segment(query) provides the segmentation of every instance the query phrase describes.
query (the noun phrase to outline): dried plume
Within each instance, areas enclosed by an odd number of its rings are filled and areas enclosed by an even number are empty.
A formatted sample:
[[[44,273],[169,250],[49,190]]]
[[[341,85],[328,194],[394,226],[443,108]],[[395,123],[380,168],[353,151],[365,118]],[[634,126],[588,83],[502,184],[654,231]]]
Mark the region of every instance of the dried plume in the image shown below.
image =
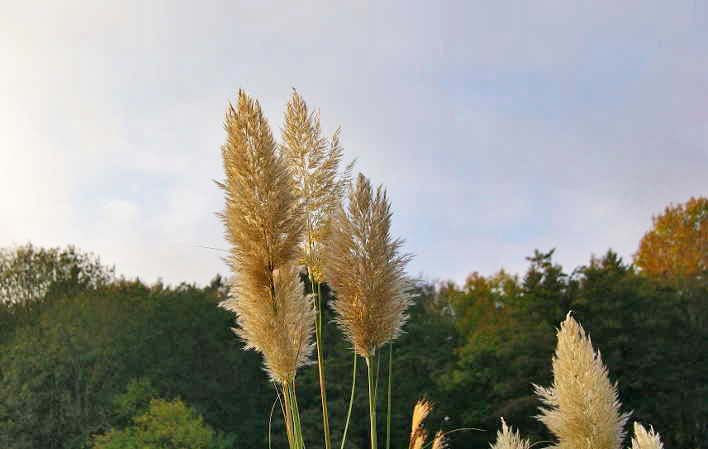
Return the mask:
[[[238,328],[235,332],[245,340],[247,347],[263,353],[266,368],[272,379],[279,382],[288,382],[294,378],[297,368],[307,362],[312,350],[311,338],[314,324],[314,311],[310,300],[305,296],[294,264],[303,230],[302,213],[292,191],[292,179],[284,159],[278,152],[268,124],[263,115],[259,104],[240,90],[236,106],[230,105],[226,113],[225,126],[227,138],[222,150],[226,179],[220,186],[225,190],[226,206],[222,215],[231,249],[228,261],[234,273],[232,296],[224,306],[236,313]]]
[[[636,422],[634,424],[634,435],[632,439],[632,449],[663,449],[663,444],[659,434],[655,432],[652,427],[648,432],[640,423]]]
[[[423,426],[424,421],[432,410],[432,405],[429,401],[422,399],[415,404],[411,423],[411,431],[409,439],[409,449],[418,449],[422,448],[427,438],[427,433]]]
[[[432,410],[432,405],[429,401],[422,399],[415,404],[411,424],[411,431],[409,440],[410,442],[409,446],[414,448],[415,442],[419,439],[424,441],[427,436],[422,424]]]
[[[569,313],[557,334],[558,343],[553,360],[554,381],[551,387],[547,388],[536,386],[536,392],[540,397],[545,406],[540,409],[541,413],[538,417],[559,440],[553,448],[564,449],[619,449],[625,435],[623,428],[630,414],[621,414],[616,385],[610,382],[599,352],[594,351],[590,338],[586,336],[584,330]]]
[[[318,112],[310,112],[303,98],[294,90],[285,111],[285,124],[282,135],[283,143],[283,155],[293,177],[293,191],[301,206],[305,216],[305,233],[302,248],[302,262],[307,266],[316,282],[323,282],[323,271],[322,250],[329,233],[332,215],[340,204],[350,180],[351,164],[341,174],[339,167],[343,157],[339,136],[339,128],[329,140],[322,135]]]
[[[528,449],[532,446],[529,441],[521,437],[518,431],[514,431],[508,426],[503,418],[501,419],[502,425],[502,429],[497,434],[497,441],[490,447],[493,449]]]
[[[445,435],[442,431],[438,431],[435,435],[432,446],[432,449],[445,449],[448,447],[447,442]]]
[[[374,191],[368,179],[360,173],[349,192],[347,209],[340,207],[332,220],[332,230],[325,254],[325,277],[337,294],[333,305],[338,323],[352,343],[356,353],[366,358],[374,354],[376,349],[398,336],[407,318],[406,311],[410,304],[408,285],[403,269],[411,256],[399,253],[403,241],[390,237],[391,209],[385,190],[380,186]]]

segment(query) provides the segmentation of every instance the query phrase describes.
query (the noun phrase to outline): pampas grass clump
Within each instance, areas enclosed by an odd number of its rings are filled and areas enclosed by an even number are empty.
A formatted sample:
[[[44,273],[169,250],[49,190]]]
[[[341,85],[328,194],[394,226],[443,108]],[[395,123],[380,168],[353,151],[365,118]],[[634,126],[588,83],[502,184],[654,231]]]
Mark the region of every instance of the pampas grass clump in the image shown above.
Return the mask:
[[[228,242],[232,245],[227,260],[233,272],[231,296],[222,306],[236,313],[236,331],[248,348],[262,353],[266,372],[277,388],[282,407],[290,449],[305,449],[294,383],[298,369],[309,362],[316,346],[322,407],[325,448],[331,449],[324,367],[320,283],[327,282],[336,295],[333,305],[336,321],[351,344],[354,355],[352,389],[341,445],[344,449],[356,386],[356,356],[364,357],[368,370],[369,413],[371,449],[377,449],[376,397],[380,348],[389,343],[388,404],[386,449],[390,449],[392,365],[392,342],[400,335],[411,303],[405,267],[411,256],[401,253],[402,240],[390,236],[392,212],[386,191],[380,186],[374,189],[368,179],[360,173],[353,185],[349,180],[350,166],[340,172],[342,157],[338,130],[330,140],[322,136],[318,115],[310,112],[301,96],[295,91],[287,105],[282,145],[277,145],[258,102],[239,90],[236,106],[228,106],[225,123],[227,139],[222,148],[225,179],[220,185],[225,192],[225,208],[222,217]],[[552,361],[554,381],[550,387],[534,387],[542,403],[539,417],[557,440],[549,449],[621,449],[629,413],[622,413],[616,385],[609,381],[607,370],[581,325],[569,313],[557,333],[557,347]],[[436,433],[432,442],[426,443],[428,435],[422,424],[433,408],[428,401],[419,401],[414,407],[408,449],[446,449],[446,434],[464,429]],[[530,449],[532,445],[504,422],[491,449]],[[664,449],[659,434],[635,422],[631,449]],[[313,295],[307,295],[301,278],[302,266],[306,267]]]

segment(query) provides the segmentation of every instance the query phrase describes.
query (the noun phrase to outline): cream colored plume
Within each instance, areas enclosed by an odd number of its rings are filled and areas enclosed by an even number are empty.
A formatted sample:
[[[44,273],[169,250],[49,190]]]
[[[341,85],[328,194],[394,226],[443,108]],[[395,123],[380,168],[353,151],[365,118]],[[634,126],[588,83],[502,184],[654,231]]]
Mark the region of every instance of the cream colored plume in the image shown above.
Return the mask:
[[[303,230],[302,213],[292,191],[292,179],[284,159],[278,152],[269,127],[258,103],[239,90],[237,105],[228,107],[225,123],[228,139],[221,149],[226,177],[221,187],[225,190],[226,204],[222,218],[226,227],[226,236],[232,247],[228,261],[234,273],[234,284],[231,298],[224,306],[237,314],[238,333],[245,341],[248,347],[259,351],[263,354],[267,370],[272,378],[280,382],[292,381],[298,367],[307,362],[312,350],[311,339],[314,323],[314,311],[309,299],[304,296],[294,264]]]
[[[634,435],[632,439],[632,449],[663,449],[663,445],[659,434],[655,432],[652,427],[648,432],[640,423],[636,422],[634,424]]]
[[[294,91],[287,105],[285,116],[285,124],[282,135],[284,156],[294,180],[294,193],[301,205],[305,216],[305,233],[302,249],[302,259],[316,282],[323,282],[322,257],[322,248],[329,234],[331,217],[341,202],[349,182],[351,166],[346,167],[340,174],[339,166],[343,158],[338,129],[330,140],[322,136],[319,115],[309,111],[307,105],[297,91]]]
[[[358,354],[365,358],[374,354],[376,349],[398,336],[407,318],[406,311],[410,304],[408,285],[403,269],[411,256],[399,254],[402,241],[390,237],[391,209],[385,190],[380,186],[374,191],[368,179],[359,173],[354,186],[350,189],[347,209],[340,207],[332,222],[332,229],[326,253],[325,275],[329,284],[335,291],[336,299],[333,303],[337,321]]]
[[[594,351],[590,338],[586,336],[584,329],[569,314],[557,334],[557,346],[553,360],[553,370],[554,380],[552,386],[548,388],[536,387],[536,392],[544,403],[539,418],[557,438],[556,449],[619,449],[625,434],[623,429],[629,415],[620,413],[620,404],[616,387],[609,379],[599,353]]]
[[[490,447],[493,449],[529,449],[531,446],[528,440],[521,438],[518,430],[514,432],[506,423],[503,418],[501,419],[502,425],[502,429],[497,434],[497,441]]]

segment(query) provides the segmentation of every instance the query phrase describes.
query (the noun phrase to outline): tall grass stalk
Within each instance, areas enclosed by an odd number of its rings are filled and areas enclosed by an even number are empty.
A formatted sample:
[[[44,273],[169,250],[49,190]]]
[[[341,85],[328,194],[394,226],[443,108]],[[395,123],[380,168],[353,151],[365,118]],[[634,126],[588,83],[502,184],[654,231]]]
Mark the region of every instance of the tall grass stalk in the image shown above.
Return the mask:
[[[316,315],[315,320],[315,336],[317,359],[319,381],[323,422],[323,426],[325,445],[325,449],[331,449],[331,438],[327,397],[326,386],[325,363],[324,353],[323,349],[324,341],[322,321],[323,311],[322,312],[321,284],[315,281],[313,276],[310,274],[310,280],[315,298]]]
[[[293,192],[303,210],[306,225],[304,238],[301,243],[301,262],[306,266],[315,304],[315,340],[321,401],[325,449],[331,449],[331,437],[326,387],[325,363],[323,345],[323,315],[320,285],[323,281],[322,251],[328,236],[332,214],[340,204],[350,176],[351,164],[341,174],[339,168],[342,157],[342,149],[339,143],[339,130],[329,139],[323,137],[318,113],[310,112],[303,98],[294,90],[286,107],[282,149],[293,181]]]
[[[348,430],[350,422],[353,405],[355,396],[356,388],[357,365],[358,355],[354,352],[353,360],[352,377],[352,384],[351,388],[350,399],[346,416],[345,427],[344,427],[342,439],[340,449],[344,449]]]
[[[377,449],[377,429],[376,406],[376,387],[375,370],[373,366],[372,356],[370,356],[365,358],[367,366],[368,380],[369,413],[370,415],[370,438],[371,444],[370,449]]]

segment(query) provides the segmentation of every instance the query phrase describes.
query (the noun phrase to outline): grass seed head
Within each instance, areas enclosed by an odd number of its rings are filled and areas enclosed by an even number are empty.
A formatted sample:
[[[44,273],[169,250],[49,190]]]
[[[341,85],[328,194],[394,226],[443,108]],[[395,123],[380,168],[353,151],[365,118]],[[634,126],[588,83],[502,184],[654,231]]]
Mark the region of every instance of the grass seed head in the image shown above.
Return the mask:
[[[227,260],[234,274],[232,296],[224,305],[237,314],[238,334],[244,339],[247,347],[263,353],[266,368],[272,379],[282,382],[292,380],[298,367],[307,362],[312,350],[311,339],[314,317],[310,300],[304,296],[297,269],[293,264],[303,232],[303,215],[293,191],[292,178],[285,160],[278,151],[269,126],[263,115],[259,103],[240,90],[236,105],[228,107],[225,123],[227,139],[222,148],[222,153],[226,180],[219,185],[225,190],[225,209],[222,215],[231,249]]]
[[[538,417],[556,437],[558,441],[554,447],[560,449],[619,449],[625,436],[624,427],[629,415],[621,413],[616,385],[611,383],[599,352],[594,351],[591,341],[581,326],[568,314],[557,334],[557,346],[552,364],[554,380],[552,386],[545,388],[536,386],[536,391],[544,404]]]
[[[398,336],[407,318],[406,311],[410,304],[409,285],[404,269],[411,256],[400,253],[402,241],[391,237],[390,230],[392,213],[386,192],[381,186],[374,190],[367,178],[360,174],[349,193],[347,209],[340,207],[332,219],[332,229],[326,253],[325,272],[328,283],[335,290],[336,299],[333,303],[337,322],[353,345],[355,351],[363,357],[370,357],[380,347]]]

